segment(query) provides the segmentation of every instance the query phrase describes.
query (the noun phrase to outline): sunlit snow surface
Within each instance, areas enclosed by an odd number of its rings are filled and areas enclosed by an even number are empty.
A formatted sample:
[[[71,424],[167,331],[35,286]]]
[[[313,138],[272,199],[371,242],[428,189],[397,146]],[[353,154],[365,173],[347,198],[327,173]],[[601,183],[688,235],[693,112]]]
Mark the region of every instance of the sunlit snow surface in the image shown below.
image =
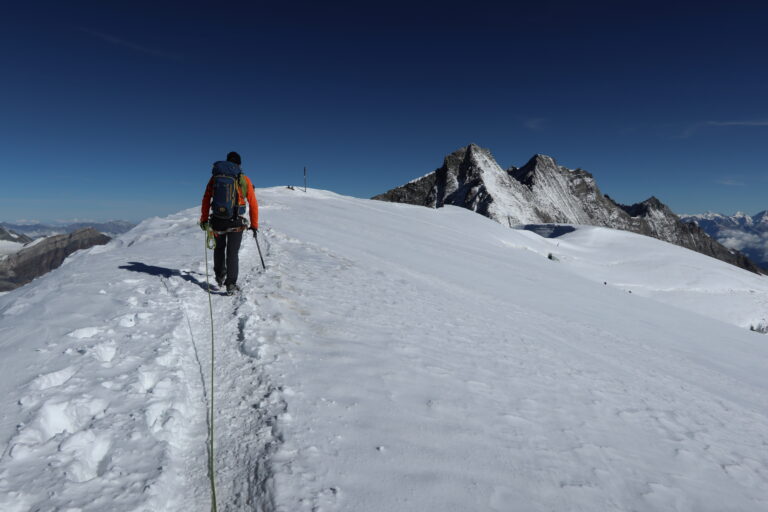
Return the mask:
[[[581,228],[555,239],[512,229],[460,208],[433,209],[343,197],[325,191],[257,190],[261,209],[261,247],[269,268],[262,274],[255,244],[247,237],[241,251],[241,297],[213,296],[216,344],[216,459],[219,510],[346,511],[768,511],[768,337],[747,329],[766,315],[767,279],[653,239],[607,229]],[[151,219],[107,245],[76,253],[54,272],[0,298],[0,509],[4,511],[51,510],[210,510],[206,447],[210,336],[202,233],[196,225],[197,208],[162,219]]]
[[[23,246],[23,244],[17,242],[2,240],[0,240],[0,259],[5,256],[18,252]]]

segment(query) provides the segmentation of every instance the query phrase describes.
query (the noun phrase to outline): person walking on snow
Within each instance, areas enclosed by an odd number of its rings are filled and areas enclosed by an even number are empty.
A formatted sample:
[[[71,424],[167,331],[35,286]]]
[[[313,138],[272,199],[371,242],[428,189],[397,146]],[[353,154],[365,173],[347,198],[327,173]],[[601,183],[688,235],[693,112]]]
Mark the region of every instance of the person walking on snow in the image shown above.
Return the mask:
[[[203,198],[200,225],[203,230],[212,229],[216,242],[214,252],[214,272],[218,287],[225,285],[227,293],[231,294],[239,289],[237,285],[239,266],[238,254],[244,230],[250,229],[256,238],[258,230],[258,206],[252,182],[241,170],[241,156],[235,152],[229,152],[225,161],[218,161],[213,164],[212,175],[207,185]],[[250,224],[244,216],[248,204]]]

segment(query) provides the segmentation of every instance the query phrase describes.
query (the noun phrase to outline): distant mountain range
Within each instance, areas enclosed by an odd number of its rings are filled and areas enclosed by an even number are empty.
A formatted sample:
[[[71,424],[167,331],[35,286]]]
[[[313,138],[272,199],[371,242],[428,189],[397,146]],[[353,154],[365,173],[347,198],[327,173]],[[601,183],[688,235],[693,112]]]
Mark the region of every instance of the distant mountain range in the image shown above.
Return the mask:
[[[85,249],[98,245],[104,245],[110,241],[109,237],[91,228],[86,228],[67,234],[49,236],[30,243],[17,252],[0,259],[0,292],[13,290],[58,267],[62,264],[66,257],[78,250]]]
[[[0,292],[8,291],[17,288],[58,267],[63,263],[64,259],[75,251],[105,244],[113,237],[126,232],[136,225],[125,221],[110,221],[105,223],[75,223],[58,225],[36,224],[0,223]]]
[[[441,167],[428,174],[373,198],[377,200],[406,203],[436,208],[451,205],[467,208],[508,226],[521,228],[531,224],[557,223],[601,226],[630,231],[660,239],[719,259],[754,272],[761,272],[760,268],[741,252],[726,247],[711,237],[695,223],[684,222],[665,205],[655,197],[630,206],[619,204],[600,191],[592,175],[581,169],[572,170],[559,165],[549,156],[535,155],[524,166],[502,169],[488,150],[471,143],[446,156]]]
[[[32,224],[20,224],[16,223],[0,222],[0,227],[14,232],[18,234],[22,234],[34,239],[47,236],[71,233],[80,229],[91,228],[108,236],[113,237],[126,232],[135,227],[134,223],[118,220],[114,220],[102,223],[88,222],[80,222],[65,224],[44,224],[40,223]]]
[[[768,209],[752,216],[739,212],[731,216],[714,213],[680,216],[684,222],[692,222],[696,224],[713,238],[726,247],[742,252],[762,267],[768,269]]]

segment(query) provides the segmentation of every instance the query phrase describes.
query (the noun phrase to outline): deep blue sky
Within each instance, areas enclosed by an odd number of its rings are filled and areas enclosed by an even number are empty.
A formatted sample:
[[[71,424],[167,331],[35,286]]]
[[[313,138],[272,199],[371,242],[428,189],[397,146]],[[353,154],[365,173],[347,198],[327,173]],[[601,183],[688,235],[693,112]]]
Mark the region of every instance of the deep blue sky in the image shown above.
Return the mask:
[[[480,2],[361,2],[348,4],[316,2],[31,2],[22,7],[4,5],[0,19],[0,179],[0,220],[113,219],[137,220],[198,205],[213,162],[233,149],[242,153],[244,168],[258,187],[301,183],[303,165],[310,166],[310,186],[361,197],[371,196],[440,167],[444,155],[472,141],[490,149],[502,166],[521,165],[537,152],[553,156],[561,165],[593,172],[603,192],[627,204],[655,195],[679,213],[757,211],[768,208],[768,8],[752,2],[528,2],[524,7],[500,7]]]

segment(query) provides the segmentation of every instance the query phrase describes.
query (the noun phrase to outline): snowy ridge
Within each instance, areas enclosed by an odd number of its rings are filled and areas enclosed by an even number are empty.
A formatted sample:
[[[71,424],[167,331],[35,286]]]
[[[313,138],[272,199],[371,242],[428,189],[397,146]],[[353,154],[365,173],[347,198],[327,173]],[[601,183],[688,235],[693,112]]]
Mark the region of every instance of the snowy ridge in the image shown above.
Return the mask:
[[[524,166],[520,170],[513,171],[513,175],[528,186],[531,192],[530,201],[536,206],[539,217],[539,222],[567,222],[577,224],[595,224],[608,222],[600,218],[604,213],[605,208],[595,208],[601,196],[591,175],[581,170],[571,170],[558,165],[551,157],[544,155],[536,155]],[[575,194],[575,189],[581,193]]]
[[[703,220],[710,221],[727,222],[736,225],[746,225],[750,226],[756,223],[756,219],[762,214],[757,214],[754,218],[743,212],[737,212],[733,215],[730,216],[713,212],[708,212],[704,214],[685,214],[680,216],[692,221]]]
[[[110,237],[115,237],[133,228],[136,224],[131,222],[115,220],[104,222],[62,222],[51,224],[42,224],[36,221],[22,222],[13,223],[7,222],[0,222],[0,238],[2,238],[2,229],[8,229],[13,230],[25,238],[24,242],[28,242],[39,237],[45,237],[69,233],[82,229],[90,227]]]
[[[556,239],[508,228],[459,207],[433,209],[351,198],[315,190],[260,189],[262,246],[269,269],[262,274],[254,241],[243,240],[240,297],[213,296],[216,331],[216,461],[220,510],[353,511],[489,510],[690,511],[756,511],[768,508],[768,338],[746,328],[765,314],[768,292],[765,278],[654,239],[608,229],[579,227]],[[210,350],[203,242],[194,208],[163,219],[151,219],[106,245],[79,252],[55,271],[0,298],[0,440],[0,508],[4,510],[210,510],[206,467],[206,387]]]
[[[554,223],[586,224],[626,230],[661,239],[702,253],[757,273],[761,270],[745,256],[721,245],[696,226],[684,223],[667,207],[654,197],[630,206],[620,205],[601,193],[592,175],[581,169],[572,170],[557,164],[553,158],[545,155],[536,155],[520,169],[512,167],[505,171],[498,165],[489,150],[470,144],[445,157],[442,167],[434,172],[378,195],[372,199],[427,206],[437,208],[448,204],[466,208],[493,219],[507,227],[518,227],[525,224]]]
[[[0,243],[8,242],[21,244],[22,245],[31,241],[30,238],[22,234],[13,231],[0,224]]]
[[[485,209],[489,217],[501,223],[518,225],[522,223],[533,222],[537,218],[533,209],[526,199],[527,194],[523,187],[499,166],[488,150],[471,144],[467,151],[467,156],[461,165],[469,170],[460,169],[456,172],[449,172],[448,176],[452,180],[464,173],[477,173],[478,180],[468,192],[467,197],[474,198],[471,203],[473,211]],[[451,186],[446,188],[446,194],[454,193],[460,186],[453,180]],[[488,204],[484,208],[479,205],[483,200]]]

